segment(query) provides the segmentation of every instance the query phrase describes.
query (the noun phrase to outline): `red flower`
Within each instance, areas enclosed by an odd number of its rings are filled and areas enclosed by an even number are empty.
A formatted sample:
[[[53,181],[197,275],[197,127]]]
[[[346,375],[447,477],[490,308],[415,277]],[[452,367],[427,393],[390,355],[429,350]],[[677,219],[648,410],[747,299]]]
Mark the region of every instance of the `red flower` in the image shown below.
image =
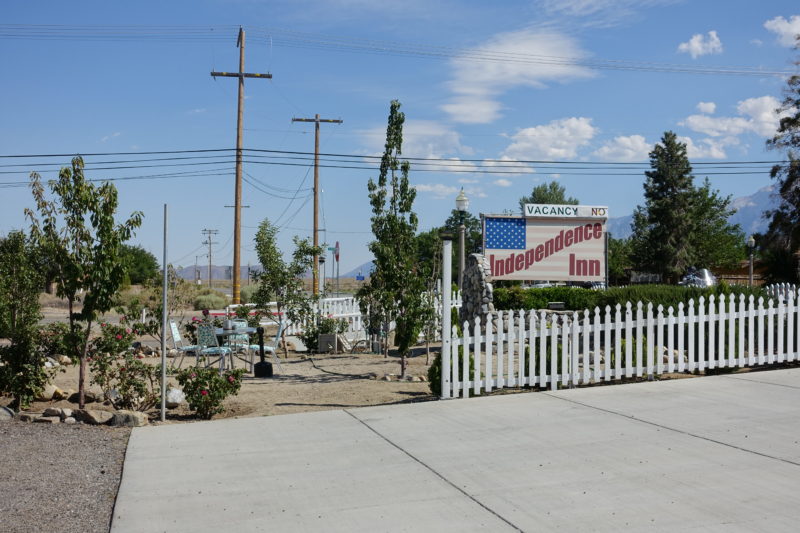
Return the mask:
[[[193,373],[189,376],[193,379],[196,378],[196,374],[194,373]]]
[[[206,396],[208,393],[208,391],[206,390],[201,390],[201,394],[202,396]]]
[[[116,337],[117,340],[121,340],[122,339],[122,335],[121,334],[117,334]]]
[[[228,376],[228,380],[231,384],[232,383],[235,381],[235,378],[232,376]]]

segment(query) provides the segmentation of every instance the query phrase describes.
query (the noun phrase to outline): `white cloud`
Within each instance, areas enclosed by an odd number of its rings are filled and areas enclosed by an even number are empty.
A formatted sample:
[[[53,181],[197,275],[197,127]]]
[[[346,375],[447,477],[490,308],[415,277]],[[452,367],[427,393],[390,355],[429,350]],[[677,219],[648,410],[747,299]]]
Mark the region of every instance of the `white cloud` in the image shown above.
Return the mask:
[[[535,169],[530,164],[524,163],[514,158],[504,155],[497,159],[485,160],[481,162],[484,167],[490,167],[502,169],[507,172],[511,172],[529,174],[535,173]]]
[[[462,144],[459,133],[452,129],[436,121],[424,120],[408,120],[404,123],[403,132],[403,156],[410,157],[435,158],[446,157],[453,154],[472,155],[473,149]],[[376,153],[382,153],[387,129],[383,126],[360,132],[370,151]]]
[[[100,142],[104,143],[111,139],[121,136],[121,132],[115,132],[113,133],[105,136],[101,138]]]
[[[512,89],[523,87],[541,88],[552,82],[565,82],[570,80],[590,77],[594,74],[590,69],[572,64],[559,64],[540,62],[538,56],[551,56],[581,58],[587,55],[570,36],[551,30],[525,29],[496,35],[486,43],[464,53],[449,62],[454,73],[448,85],[453,94],[451,101],[441,107],[455,122],[480,124],[489,123],[500,117],[503,107],[499,99],[502,94]],[[480,60],[491,57],[502,57],[503,61]]]
[[[197,108],[187,111],[187,114],[191,114],[189,115],[196,114],[201,114],[206,112],[208,110],[205,108]]]
[[[797,42],[797,37],[800,32],[800,15],[794,15],[787,20],[782,16],[778,16],[765,22],[763,26],[769,31],[775,33],[778,37],[778,42],[782,45],[788,47],[793,47]]]
[[[780,106],[780,102],[772,96],[763,96],[751,98],[738,102],[737,109],[739,116],[729,117],[713,117],[706,115],[691,115],[679,124],[700,133],[713,137],[736,136],[746,132],[752,132],[763,137],[771,137],[777,129],[782,114],[778,114],[775,110]]]
[[[587,145],[598,131],[591,123],[591,119],[583,117],[573,117],[551,121],[547,124],[523,129],[512,135],[512,144],[504,151],[503,156],[513,159],[523,160],[542,159],[571,159],[576,157],[578,148]]]
[[[763,41],[762,41],[759,39],[751,39],[749,42],[755,46],[759,47],[763,46]]]
[[[474,184],[479,182],[480,181],[476,179],[464,178],[460,178],[459,180],[458,178],[458,183],[465,184]]]
[[[494,181],[493,184],[497,186],[504,187],[508,187],[512,185],[512,181],[502,178]]]
[[[678,140],[687,145],[687,156],[691,159],[725,159],[727,155],[724,148],[727,143],[725,139],[721,140],[707,138],[696,143],[689,137],[683,137],[679,136]],[[732,139],[726,139],[729,141]]]
[[[592,154],[604,160],[629,162],[647,160],[652,149],[652,144],[646,142],[645,138],[640,135],[632,135],[628,136],[619,136],[610,141],[608,141],[600,148]]]
[[[713,102],[699,102],[696,107],[702,113],[709,114],[713,114],[716,109],[716,104]]]
[[[716,31],[713,30],[708,32],[707,37],[705,37],[701,34],[696,34],[691,37],[689,41],[679,44],[678,48],[678,52],[689,53],[693,59],[705,55],[722,53],[723,49],[722,43],[718,36]]]
[[[639,9],[675,3],[677,0],[538,0],[537,4],[545,13],[562,17],[574,27],[576,19],[584,19],[583,25],[593,27],[609,27],[617,25],[634,16]]]

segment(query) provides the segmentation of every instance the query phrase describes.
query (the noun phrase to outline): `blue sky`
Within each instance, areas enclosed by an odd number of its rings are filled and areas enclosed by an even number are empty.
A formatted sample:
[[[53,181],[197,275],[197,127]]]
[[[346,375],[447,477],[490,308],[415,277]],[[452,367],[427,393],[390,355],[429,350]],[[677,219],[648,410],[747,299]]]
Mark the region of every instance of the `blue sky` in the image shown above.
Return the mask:
[[[778,160],[779,155],[763,148],[778,123],[774,111],[785,83],[783,76],[721,74],[724,66],[793,72],[792,34],[800,33],[800,11],[795,1],[513,0],[488,4],[482,1],[256,0],[203,0],[159,2],[6,2],[0,46],[4,66],[0,155],[162,151],[231,148],[235,146],[236,80],[211,78],[208,71],[237,68],[236,27],[243,24],[247,32],[246,71],[273,73],[273,80],[246,80],[245,148],[299,152],[313,152],[313,125],[291,122],[292,117],[342,118],[343,125],[322,125],[321,150],[325,153],[375,155],[381,153],[390,99],[400,99],[406,116],[404,156],[453,160],[451,171],[421,172],[424,166],[412,163],[411,182],[417,186],[420,230],[441,224],[450,212],[459,189],[465,187],[474,214],[516,209],[518,198],[541,182],[557,179],[584,204],[609,206],[611,216],[628,215],[642,199],[641,164],[628,176],[570,175],[561,165],[517,164],[517,174],[470,172],[520,161],[553,161],[641,163],[665,130],[673,130],[687,142],[697,178],[703,178],[702,162]],[[135,169],[89,170],[90,178],[113,178],[218,169],[215,174],[117,181],[123,216],[139,208],[146,218],[134,241],[160,256],[163,203],[170,207],[170,261],[182,265],[204,262],[201,229],[218,228],[214,264],[232,263],[233,199],[233,163],[228,159],[191,160],[218,164],[167,168],[182,161],[138,162]],[[307,167],[252,163],[245,164],[243,241],[242,262],[257,262],[251,241],[256,227],[265,216],[282,225],[279,244],[289,253],[292,235],[309,236],[312,223],[310,192],[313,172]],[[377,171],[321,168],[323,214],[327,242],[341,241],[342,273],[369,260],[369,208],[366,183]],[[0,234],[26,225],[22,209],[33,204],[27,187],[1,189]],[[768,172],[756,169],[754,174],[708,175],[715,187],[734,197],[748,195],[769,184]],[[51,177],[68,158],[0,160],[5,166],[0,182],[26,181],[30,169]],[[146,26],[155,38],[109,39],[124,25]],[[31,39],[31,30],[7,25],[59,25],[49,39]],[[158,157],[150,156],[88,157],[89,167],[126,166],[101,162]],[[675,72],[687,69],[710,68],[711,74]],[[260,159],[308,165],[305,159]]]

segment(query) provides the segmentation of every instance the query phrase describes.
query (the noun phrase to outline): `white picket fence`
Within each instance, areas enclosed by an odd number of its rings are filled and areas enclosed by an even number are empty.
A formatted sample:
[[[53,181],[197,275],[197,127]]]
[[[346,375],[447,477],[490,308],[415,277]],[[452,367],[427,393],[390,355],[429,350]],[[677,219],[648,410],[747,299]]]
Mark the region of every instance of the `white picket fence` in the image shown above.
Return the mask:
[[[449,357],[443,353],[442,398],[467,397],[498,388],[532,386],[552,389],[637,377],[660,375],[664,373],[701,371],[717,368],[768,365],[798,360],[800,321],[800,306],[797,289],[776,292],[777,298],[745,299],[744,295],[704,299],[679,304],[676,309],[642,304],[597,308],[592,312],[502,311],[489,315],[485,324],[478,318],[472,323],[464,322],[462,337],[453,327]]]
[[[344,334],[350,340],[366,338],[365,323],[356,297],[340,297],[338,298],[325,298],[314,304],[314,316],[325,316],[337,319],[343,319],[347,321],[347,328]],[[288,321],[286,327],[286,334],[290,336],[296,336],[304,332],[309,324],[308,320],[295,323]],[[460,308],[462,301],[460,291],[452,291],[451,307]],[[254,308],[254,304],[232,304],[226,308],[225,312],[228,316],[235,314],[235,309],[241,305]],[[441,298],[435,297],[434,304],[436,309],[435,316],[440,318],[442,311],[442,303]],[[276,325],[275,321],[267,319],[262,321],[262,325]],[[272,310],[277,310],[276,302],[270,302],[269,305]],[[437,321],[437,327],[433,329],[437,334],[441,331]],[[395,329],[393,323],[389,330]]]

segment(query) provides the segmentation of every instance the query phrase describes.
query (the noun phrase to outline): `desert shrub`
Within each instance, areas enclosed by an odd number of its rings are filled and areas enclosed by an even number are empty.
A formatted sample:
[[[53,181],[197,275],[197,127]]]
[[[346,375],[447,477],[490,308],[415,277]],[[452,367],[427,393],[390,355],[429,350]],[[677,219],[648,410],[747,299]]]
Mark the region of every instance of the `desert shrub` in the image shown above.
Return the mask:
[[[38,333],[38,345],[42,356],[54,358],[59,355],[69,354],[67,337],[69,334],[69,325],[63,322],[55,322],[40,327]]]
[[[442,362],[441,351],[436,356],[433,362],[428,369],[427,378],[431,392],[438,397],[441,396],[441,368]],[[458,367],[458,380],[460,381],[463,374],[464,361],[463,358],[463,346],[458,346],[458,354],[460,363]],[[474,375],[475,365],[474,354],[470,351],[469,364],[469,374],[471,380]]]
[[[347,320],[343,319],[336,319],[331,316],[324,317],[320,316],[316,324],[311,324],[305,328],[303,332],[298,335],[302,342],[311,352],[315,352],[319,348],[318,343],[318,337],[322,334],[340,334],[347,331],[348,325]]]
[[[227,306],[228,302],[227,298],[219,292],[213,291],[213,293],[201,294],[194,299],[193,305],[195,310],[210,309],[221,309]]]
[[[220,374],[218,370],[213,368],[188,368],[179,371],[176,375],[176,379],[182,387],[191,410],[195,411],[198,417],[205,419],[211,419],[214,415],[224,411],[222,403],[226,397],[237,394],[241,387],[241,379],[246,369],[228,370]]]
[[[242,286],[240,292],[240,303],[245,304],[253,302],[253,298],[255,294],[258,290],[258,285],[254,284]]]

